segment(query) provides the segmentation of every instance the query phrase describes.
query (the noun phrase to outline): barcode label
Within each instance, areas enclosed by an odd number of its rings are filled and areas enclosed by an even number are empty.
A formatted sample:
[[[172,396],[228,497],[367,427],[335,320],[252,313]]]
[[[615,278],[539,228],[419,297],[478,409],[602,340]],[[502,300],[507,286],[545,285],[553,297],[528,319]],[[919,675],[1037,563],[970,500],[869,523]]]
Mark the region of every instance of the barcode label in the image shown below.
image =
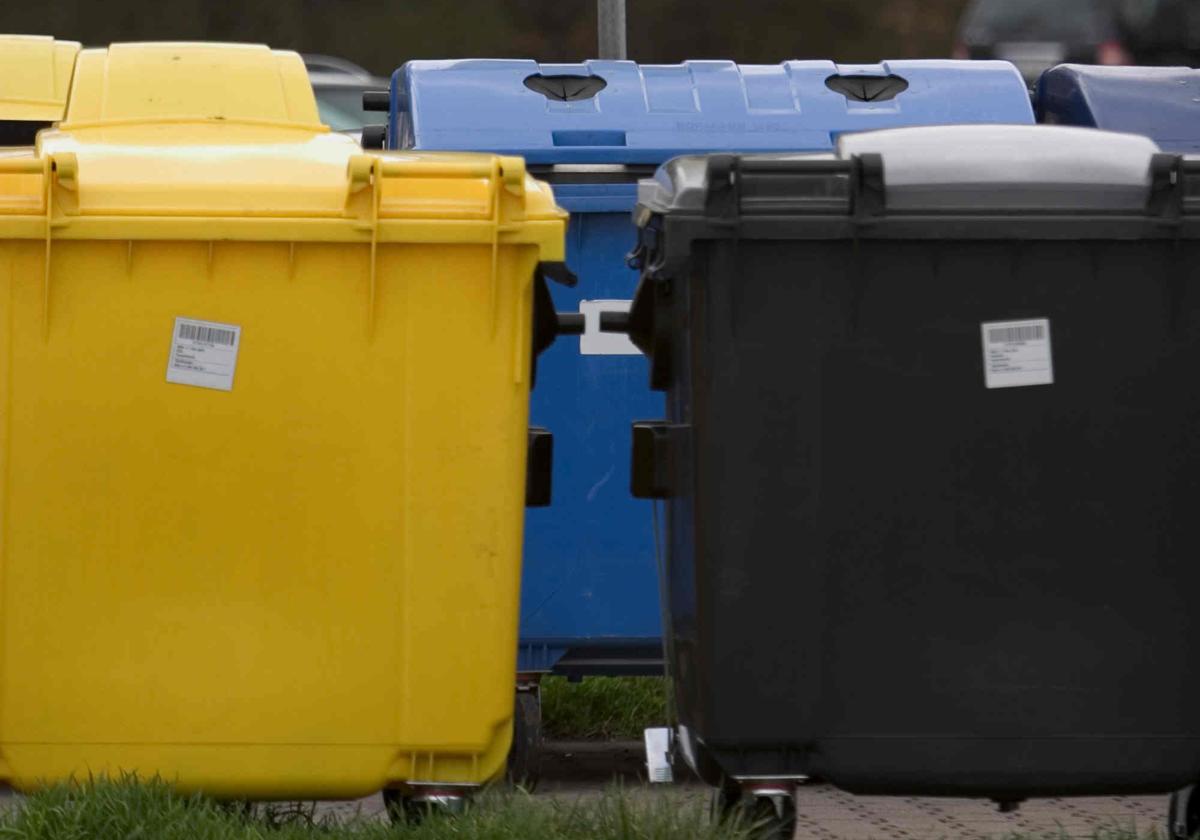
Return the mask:
[[[1028,326],[993,328],[988,328],[988,342],[993,344],[1000,343],[1035,341],[1044,340],[1046,333],[1046,328],[1041,324]]]
[[[179,317],[175,321],[166,378],[168,382],[227,391],[232,390],[240,342],[240,326],[203,321]]]
[[[1025,321],[982,323],[985,384],[988,389],[1053,384],[1053,369],[1049,319],[1033,319]]]
[[[236,342],[237,334],[235,330],[215,327],[188,322],[184,322],[179,325],[179,337],[194,341],[224,345],[232,347]]]

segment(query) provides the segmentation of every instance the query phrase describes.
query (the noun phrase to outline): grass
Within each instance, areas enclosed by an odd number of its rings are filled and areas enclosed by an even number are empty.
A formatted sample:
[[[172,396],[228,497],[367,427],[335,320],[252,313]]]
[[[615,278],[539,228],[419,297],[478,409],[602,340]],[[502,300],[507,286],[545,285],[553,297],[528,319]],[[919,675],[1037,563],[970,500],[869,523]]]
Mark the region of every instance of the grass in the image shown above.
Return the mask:
[[[311,807],[257,807],[251,817],[202,797],[183,797],[160,782],[141,783],[129,778],[118,781],[97,781],[60,785],[30,796],[22,805],[0,815],[0,839],[14,840],[318,840],[543,840],[746,840],[749,832],[738,826],[713,826],[702,803],[685,804],[661,798],[636,799],[618,788],[593,800],[574,802],[536,800],[522,793],[486,794],[459,816],[432,815],[418,824],[392,826],[380,818],[343,820],[316,817]]]
[[[18,806],[0,813],[0,840],[751,840],[754,832],[742,825],[713,826],[703,803],[659,797],[636,797],[617,787],[594,799],[574,801],[535,799],[523,793],[487,793],[459,816],[432,815],[419,824],[391,825],[381,818],[336,819],[316,816],[311,805],[256,807],[251,817],[201,796],[181,797],[160,781],[140,783],[131,777],[115,781],[93,781],[60,785],[32,795]],[[1163,840],[1156,829],[1141,834],[1118,826],[1093,832],[1089,840]],[[1027,835],[1012,834],[996,840],[1076,840],[1061,830]],[[928,840],[953,840],[952,834]]]
[[[589,677],[578,683],[570,683],[563,677],[546,677],[541,684],[544,734],[546,738],[562,740],[592,740],[641,739],[644,728],[668,725],[668,684],[665,679],[654,677]]]

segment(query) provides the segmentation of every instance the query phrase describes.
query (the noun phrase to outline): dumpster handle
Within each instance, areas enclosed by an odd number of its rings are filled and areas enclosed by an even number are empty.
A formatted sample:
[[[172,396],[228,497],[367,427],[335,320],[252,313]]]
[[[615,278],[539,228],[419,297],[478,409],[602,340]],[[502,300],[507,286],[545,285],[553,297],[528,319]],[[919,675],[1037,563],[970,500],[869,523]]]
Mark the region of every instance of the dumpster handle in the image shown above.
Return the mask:
[[[497,308],[499,302],[498,285],[500,239],[507,220],[522,218],[525,189],[525,166],[523,158],[508,156],[493,156],[465,161],[448,161],[432,162],[410,158],[388,158],[375,154],[352,155],[347,164],[347,191],[349,197],[371,187],[369,217],[366,221],[371,232],[368,307],[368,335],[373,332],[375,311],[378,238],[382,199],[381,181],[386,178],[417,178],[421,179],[454,178],[487,179],[490,188],[492,257],[491,307],[493,332],[499,324]]]

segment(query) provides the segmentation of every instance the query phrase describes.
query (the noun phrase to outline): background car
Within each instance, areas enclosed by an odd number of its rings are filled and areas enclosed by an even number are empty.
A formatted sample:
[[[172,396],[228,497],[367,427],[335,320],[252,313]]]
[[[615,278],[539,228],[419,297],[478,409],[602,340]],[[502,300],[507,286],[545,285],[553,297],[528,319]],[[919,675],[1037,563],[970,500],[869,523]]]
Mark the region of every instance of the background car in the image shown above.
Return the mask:
[[[1193,67],[1200,63],[1200,0],[1124,0],[1120,7],[1121,22],[1136,63],[1152,65],[1185,66]]]
[[[1111,65],[1130,64],[1133,58],[1123,41],[1117,5],[1113,0],[971,0],[962,17],[953,57],[977,59],[995,58],[1012,61],[1031,85],[1044,70],[1064,62]]]
[[[333,130],[353,135],[358,139],[365,125],[381,122],[380,116],[364,111],[362,105],[363,92],[370,90],[388,90],[389,79],[374,75],[364,68],[347,60],[331,56],[308,54],[303,57],[316,98],[321,119]]]

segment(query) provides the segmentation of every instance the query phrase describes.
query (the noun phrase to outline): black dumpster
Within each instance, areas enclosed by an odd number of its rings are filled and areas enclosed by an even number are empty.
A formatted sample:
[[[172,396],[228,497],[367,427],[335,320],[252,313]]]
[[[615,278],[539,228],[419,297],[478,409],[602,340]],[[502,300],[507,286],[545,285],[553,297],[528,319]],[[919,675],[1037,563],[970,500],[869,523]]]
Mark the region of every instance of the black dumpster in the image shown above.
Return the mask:
[[[628,321],[610,315],[605,329],[627,329],[651,362],[651,386],[668,392],[667,420],[634,424],[634,495],[665,499],[671,663],[676,681],[680,750],[709,784],[722,785],[725,806],[769,796],[785,821],[791,782],[818,776],[854,793],[990,797],[1008,807],[1030,796],[1172,792],[1200,778],[1200,613],[1190,605],[1200,586],[1200,171],[1144,138],[1067,128],[956,127],[886,131],[845,137],[834,157],[710,155],[675,159],[640,189],[639,206],[641,283]]]

